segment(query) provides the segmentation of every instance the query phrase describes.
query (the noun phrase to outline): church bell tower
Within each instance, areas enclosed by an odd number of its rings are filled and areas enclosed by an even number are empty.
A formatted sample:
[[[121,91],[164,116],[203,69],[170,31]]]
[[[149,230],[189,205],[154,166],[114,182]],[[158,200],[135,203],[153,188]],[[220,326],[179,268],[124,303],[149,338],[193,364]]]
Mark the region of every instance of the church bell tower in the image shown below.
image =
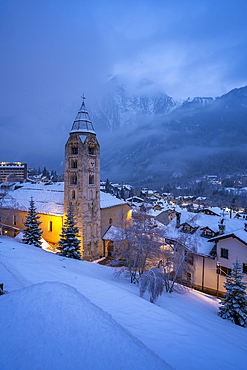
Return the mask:
[[[80,236],[81,240],[81,253],[84,260],[92,261],[102,256],[101,226],[100,219],[100,147],[96,137],[92,122],[86,109],[83,96],[83,101],[80,109],[76,117],[71,129],[69,138],[65,146],[65,161],[64,184],[64,205],[66,214],[69,202],[73,205]]]

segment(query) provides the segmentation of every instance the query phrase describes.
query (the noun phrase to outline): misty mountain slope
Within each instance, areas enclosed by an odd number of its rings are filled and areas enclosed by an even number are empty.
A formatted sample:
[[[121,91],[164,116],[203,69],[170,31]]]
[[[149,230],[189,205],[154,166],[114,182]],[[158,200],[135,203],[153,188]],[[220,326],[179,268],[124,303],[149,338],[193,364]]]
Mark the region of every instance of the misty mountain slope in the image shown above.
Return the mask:
[[[92,109],[92,118],[97,128],[102,129],[115,130],[129,126],[138,125],[149,116],[167,114],[178,107],[181,103],[163,93],[156,93],[151,95],[139,94],[128,94],[124,85],[119,81],[117,77],[113,77],[108,83],[105,88],[105,90],[98,102]]]
[[[163,181],[175,172],[187,176],[199,175],[212,172],[217,174],[230,173],[247,170],[247,115],[247,87],[235,89],[224,95],[215,99],[198,97],[177,103],[171,98],[164,94],[160,94],[158,98],[128,96],[123,86],[118,87],[114,86],[113,92],[105,97],[108,104],[104,104],[105,115],[109,118],[103,127],[94,115],[94,123],[100,140],[102,152],[101,158],[102,170],[102,178],[108,177],[116,181],[126,180],[135,182],[149,178],[158,178]],[[97,114],[103,121],[103,115]]]

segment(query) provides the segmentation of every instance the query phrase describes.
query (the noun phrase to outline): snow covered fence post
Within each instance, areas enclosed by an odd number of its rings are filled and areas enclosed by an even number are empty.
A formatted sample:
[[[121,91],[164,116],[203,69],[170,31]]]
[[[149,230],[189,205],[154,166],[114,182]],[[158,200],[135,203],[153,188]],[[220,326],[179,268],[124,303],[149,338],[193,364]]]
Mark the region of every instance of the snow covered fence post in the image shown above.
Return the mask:
[[[78,239],[79,235],[79,230],[77,226],[76,227],[76,222],[72,203],[70,201],[68,208],[64,225],[62,229],[62,233],[60,235],[59,247],[57,247],[58,253],[61,256],[63,256],[76,259],[81,259],[80,248],[80,240]]]
[[[242,282],[243,274],[241,271],[240,263],[237,258],[236,261],[233,265],[234,267],[230,275],[227,275],[224,285],[226,292],[223,298],[220,303],[221,305],[218,315],[224,319],[228,319],[238,325],[246,327],[247,325],[247,297],[245,292],[247,284]]]
[[[34,202],[32,197],[31,197],[29,209],[28,213],[26,217],[26,221],[23,224],[25,225],[25,229],[23,232],[23,243],[36,246],[37,247],[41,247],[41,241],[42,231],[40,227],[39,229],[39,225],[42,223],[38,221],[40,218],[37,213],[36,210]]]

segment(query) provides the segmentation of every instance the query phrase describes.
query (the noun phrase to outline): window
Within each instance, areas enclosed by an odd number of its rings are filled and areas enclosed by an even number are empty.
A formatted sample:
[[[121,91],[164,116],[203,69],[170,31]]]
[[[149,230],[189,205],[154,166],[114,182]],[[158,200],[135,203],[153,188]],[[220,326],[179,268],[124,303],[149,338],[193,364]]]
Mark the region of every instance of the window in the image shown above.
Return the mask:
[[[77,175],[76,174],[72,174],[71,177],[70,185],[71,184],[77,185],[75,184],[77,184]]]
[[[52,221],[48,221],[48,231],[51,232],[52,232]]]
[[[88,150],[88,154],[90,155],[94,155],[94,148],[93,147],[89,147]]]
[[[229,251],[228,249],[221,248],[221,257],[224,258],[228,259]]]
[[[71,168],[77,168],[77,160],[71,160]]]
[[[86,229],[87,231],[87,241],[90,241],[91,239],[91,226],[89,225],[88,224]]]
[[[243,263],[243,273],[247,274],[247,263]]]
[[[220,268],[220,274],[224,276],[229,275],[230,275],[232,270],[229,268],[222,266]]]
[[[112,222],[112,218],[109,219],[109,223],[111,226]]]
[[[13,225],[16,225],[16,215],[14,215],[13,218]]]
[[[75,190],[72,190],[72,199],[75,199]]]
[[[93,235],[92,234],[93,238],[96,238],[96,223],[94,223],[92,229],[92,233]]]
[[[78,153],[78,147],[76,146],[72,146],[71,149],[71,154],[77,155]]]
[[[89,185],[95,184],[94,183],[94,176],[93,175],[89,175]]]

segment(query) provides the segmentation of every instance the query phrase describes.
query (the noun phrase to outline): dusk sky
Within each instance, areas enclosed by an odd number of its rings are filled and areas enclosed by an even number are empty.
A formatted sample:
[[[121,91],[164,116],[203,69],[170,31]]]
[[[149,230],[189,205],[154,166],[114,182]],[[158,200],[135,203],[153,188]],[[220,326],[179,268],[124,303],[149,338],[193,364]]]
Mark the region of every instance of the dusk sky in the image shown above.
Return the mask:
[[[234,88],[247,85],[247,0],[225,1],[198,0],[150,1],[117,1],[41,0],[30,1],[1,0],[0,5],[1,90],[0,131],[0,161],[20,161],[27,162],[29,166],[62,167],[64,145],[81,102],[81,94],[86,94],[87,101],[92,101],[97,97],[105,83],[113,76],[118,75],[130,91],[134,94],[143,79],[148,82],[149,90],[164,92],[175,98],[184,98],[198,96],[219,96]]]

